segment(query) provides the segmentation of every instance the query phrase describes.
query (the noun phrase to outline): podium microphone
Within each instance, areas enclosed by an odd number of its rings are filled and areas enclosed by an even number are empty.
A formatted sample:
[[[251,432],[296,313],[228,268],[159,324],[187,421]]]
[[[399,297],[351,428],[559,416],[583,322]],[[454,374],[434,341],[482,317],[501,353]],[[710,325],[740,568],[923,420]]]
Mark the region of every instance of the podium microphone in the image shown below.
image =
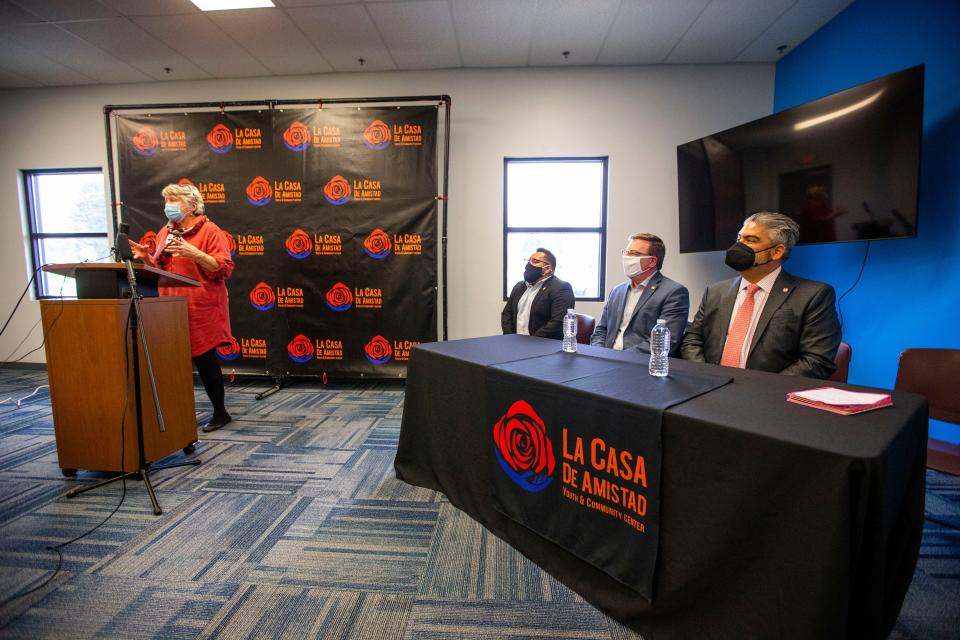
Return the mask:
[[[123,262],[133,259],[133,255],[132,250],[129,244],[129,224],[125,222],[121,222],[118,226],[118,232],[115,238],[114,248],[113,249],[117,262]]]

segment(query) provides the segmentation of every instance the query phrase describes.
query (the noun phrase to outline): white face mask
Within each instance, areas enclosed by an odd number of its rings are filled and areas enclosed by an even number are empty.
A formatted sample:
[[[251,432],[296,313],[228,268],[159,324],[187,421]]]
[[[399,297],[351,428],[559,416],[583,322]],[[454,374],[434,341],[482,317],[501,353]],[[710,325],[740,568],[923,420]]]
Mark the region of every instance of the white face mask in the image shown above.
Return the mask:
[[[628,278],[633,278],[639,275],[645,271],[642,261],[648,257],[632,256],[623,255],[622,258],[623,271]]]

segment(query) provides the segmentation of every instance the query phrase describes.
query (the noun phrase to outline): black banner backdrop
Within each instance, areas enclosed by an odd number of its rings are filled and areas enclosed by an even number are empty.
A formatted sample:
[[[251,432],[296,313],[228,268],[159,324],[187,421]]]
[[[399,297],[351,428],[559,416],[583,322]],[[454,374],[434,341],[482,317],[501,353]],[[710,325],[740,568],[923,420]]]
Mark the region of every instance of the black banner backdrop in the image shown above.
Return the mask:
[[[228,236],[236,269],[228,282],[233,343],[217,350],[225,365],[237,370],[277,375],[334,375],[388,377],[404,375],[412,345],[437,339],[437,106],[337,107],[126,115],[116,117],[121,218],[131,225],[130,236],[149,243],[165,222],[161,190],[168,183],[190,183],[201,190],[208,215]]]

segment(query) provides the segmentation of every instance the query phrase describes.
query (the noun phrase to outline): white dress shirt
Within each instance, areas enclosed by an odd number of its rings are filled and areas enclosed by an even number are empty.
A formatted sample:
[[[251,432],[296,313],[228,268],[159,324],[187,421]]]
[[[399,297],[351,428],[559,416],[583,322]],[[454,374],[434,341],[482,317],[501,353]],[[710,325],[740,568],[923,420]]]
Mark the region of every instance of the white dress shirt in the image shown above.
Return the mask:
[[[762,278],[757,284],[759,288],[754,295],[754,306],[751,320],[743,343],[738,367],[745,368],[746,363],[758,322],[775,281],[783,268],[779,267]],[[728,327],[728,335],[738,311],[746,298],[749,282],[741,278],[737,297]]]
[[[552,275],[542,278],[533,284],[525,283],[527,288],[518,302],[517,323],[516,334],[529,335],[529,326],[530,313],[533,301],[545,282],[553,276]]]
[[[658,271],[652,271],[642,282],[637,285],[633,284],[632,280],[628,280],[629,285],[626,296],[621,324],[618,331],[617,337],[613,345],[613,349],[618,350],[622,350],[624,333],[632,318],[633,313],[648,281]]]

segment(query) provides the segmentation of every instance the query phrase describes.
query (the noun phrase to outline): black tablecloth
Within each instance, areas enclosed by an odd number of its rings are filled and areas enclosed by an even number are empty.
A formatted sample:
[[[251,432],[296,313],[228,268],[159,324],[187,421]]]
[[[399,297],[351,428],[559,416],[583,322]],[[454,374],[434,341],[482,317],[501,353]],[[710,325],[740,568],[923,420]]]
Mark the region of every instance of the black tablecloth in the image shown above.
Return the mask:
[[[892,408],[851,416],[841,416],[785,402],[786,392],[822,386],[820,381],[671,360],[672,372],[734,376],[734,383],[665,410],[662,422],[661,529],[652,605],[636,591],[496,510],[492,499],[490,431],[483,406],[490,374],[496,376],[497,365],[558,353],[560,342],[513,335],[420,345],[411,357],[396,469],[399,479],[446,493],[450,501],[598,607],[653,640],[668,638],[882,638],[892,627],[913,574],[922,533],[927,405],[921,396],[897,392]],[[615,370],[631,361],[643,373],[646,356],[581,346],[581,354],[609,361]],[[618,393],[625,375],[610,376],[610,388]],[[560,394],[570,382],[553,382]]]

